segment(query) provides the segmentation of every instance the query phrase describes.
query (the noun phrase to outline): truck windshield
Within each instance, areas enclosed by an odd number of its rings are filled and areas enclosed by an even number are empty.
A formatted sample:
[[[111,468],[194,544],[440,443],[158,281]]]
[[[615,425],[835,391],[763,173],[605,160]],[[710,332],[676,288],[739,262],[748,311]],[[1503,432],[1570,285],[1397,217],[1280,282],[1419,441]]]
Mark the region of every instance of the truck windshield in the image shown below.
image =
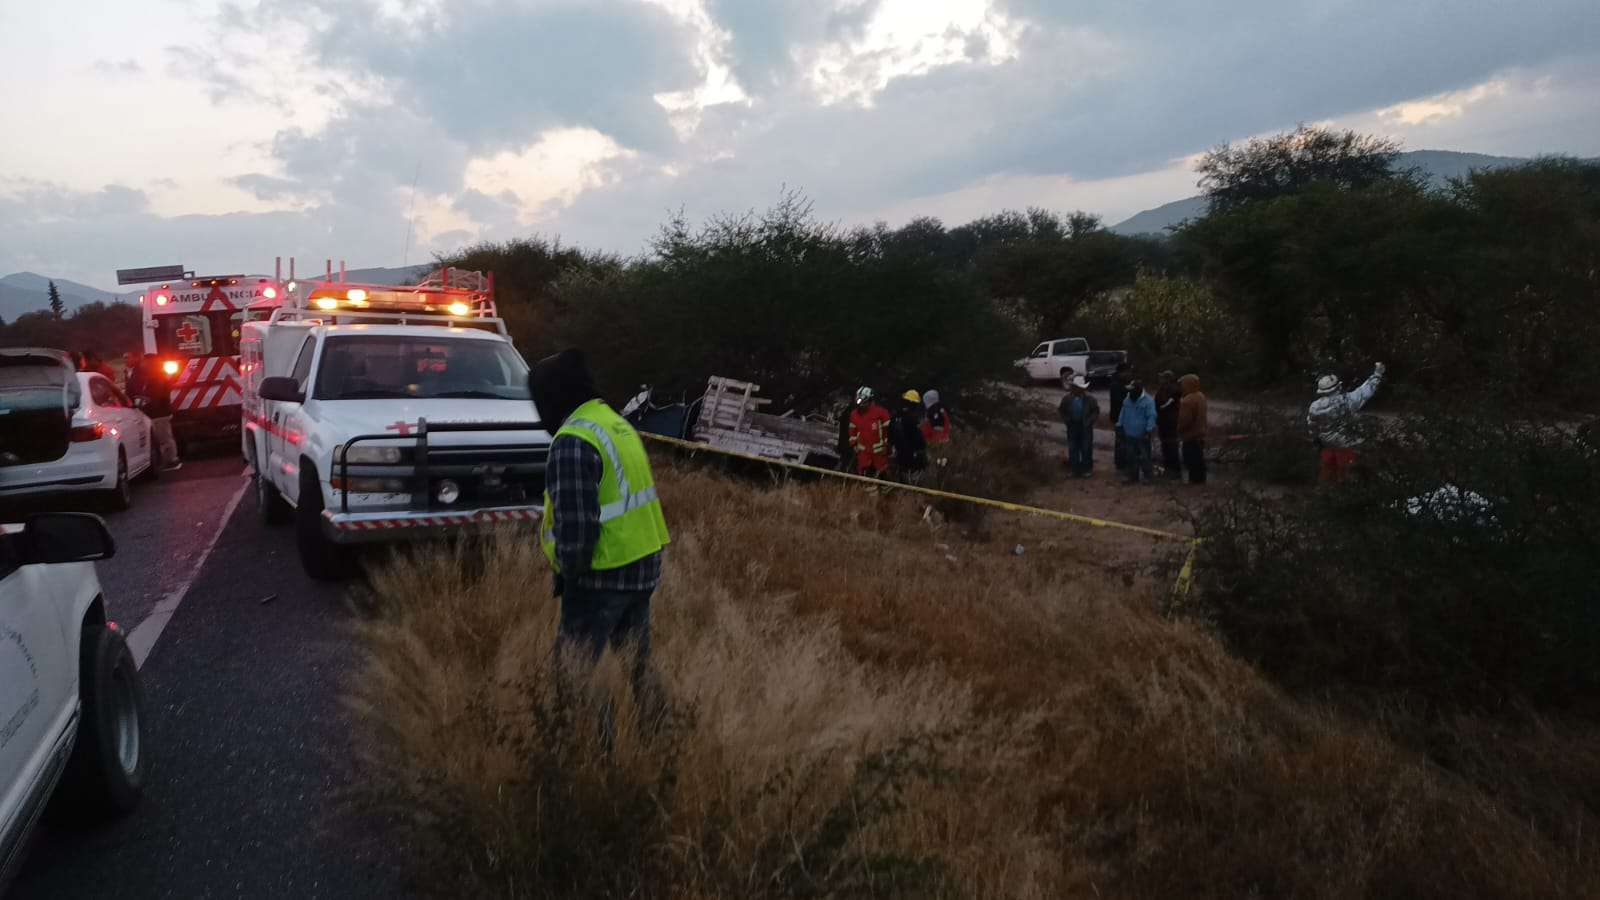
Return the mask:
[[[529,400],[527,365],[509,345],[496,341],[386,335],[330,336],[323,348],[313,396],[320,400],[464,398]]]

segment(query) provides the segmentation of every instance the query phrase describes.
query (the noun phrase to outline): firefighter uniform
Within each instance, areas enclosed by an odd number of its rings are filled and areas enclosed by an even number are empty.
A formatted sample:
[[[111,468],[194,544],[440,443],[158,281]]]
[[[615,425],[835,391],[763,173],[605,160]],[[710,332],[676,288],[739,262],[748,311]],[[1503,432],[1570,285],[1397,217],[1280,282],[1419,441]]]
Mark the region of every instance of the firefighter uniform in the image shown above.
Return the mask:
[[[856,461],[855,470],[857,474],[869,475],[880,474],[886,471],[889,465],[889,425],[892,418],[885,408],[875,402],[869,402],[864,406],[853,407],[849,416],[849,442]]]

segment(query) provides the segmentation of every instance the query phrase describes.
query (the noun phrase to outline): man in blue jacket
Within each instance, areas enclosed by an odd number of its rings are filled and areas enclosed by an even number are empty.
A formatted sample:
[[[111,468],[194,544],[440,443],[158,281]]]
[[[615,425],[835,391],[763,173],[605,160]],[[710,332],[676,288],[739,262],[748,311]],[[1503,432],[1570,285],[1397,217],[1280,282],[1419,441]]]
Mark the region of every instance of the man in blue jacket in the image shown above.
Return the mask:
[[[1128,462],[1124,484],[1130,485],[1153,480],[1152,436],[1157,427],[1157,410],[1153,399],[1144,389],[1142,381],[1135,379],[1130,385],[1117,422],[1118,431],[1123,435],[1127,445]]]

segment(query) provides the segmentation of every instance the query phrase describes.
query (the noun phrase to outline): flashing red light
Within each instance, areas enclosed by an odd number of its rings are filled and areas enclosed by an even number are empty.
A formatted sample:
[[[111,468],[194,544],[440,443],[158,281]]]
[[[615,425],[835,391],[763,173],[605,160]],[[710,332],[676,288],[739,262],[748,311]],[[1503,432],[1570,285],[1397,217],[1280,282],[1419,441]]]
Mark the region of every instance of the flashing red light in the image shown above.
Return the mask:
[[[103,423],[96,422],[88,425],[73,427],[70,432],[70,441],[74,443],[92,442],[101,438],[105,435],[107,429]]]
[[[267,299],[275,299],[277,296],[277,291],[275,288],[268,286],[263,291],[263,296]]]
[[[169,296],[163,293],[158,293],[155,298],[156,305],[163,306],[169,302]]]
[[[174,376],[179,372],[180,368],[179,363],[175,360],[168,359],[162,363],[162,371],[168,376]]]

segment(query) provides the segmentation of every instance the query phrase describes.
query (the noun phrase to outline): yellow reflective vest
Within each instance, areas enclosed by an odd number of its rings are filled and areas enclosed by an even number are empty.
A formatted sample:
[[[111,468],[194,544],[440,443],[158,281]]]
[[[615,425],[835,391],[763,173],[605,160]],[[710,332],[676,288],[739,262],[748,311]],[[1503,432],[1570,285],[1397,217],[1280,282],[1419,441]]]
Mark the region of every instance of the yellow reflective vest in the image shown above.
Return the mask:
[[[570,415],[555,437],[572,436],[587,442],[598,451],[602,461],[602,476],[597,490],[600,507],[600,534],[590,567],[595,570],[617,569],[661,550],[670,540],[643,444],[633,427],[602,400],[594,399],[582,405]],[[556,572],[560,571],[552,529],[554,513],[550,495],[546,489],[541,534],[543,549]]]

